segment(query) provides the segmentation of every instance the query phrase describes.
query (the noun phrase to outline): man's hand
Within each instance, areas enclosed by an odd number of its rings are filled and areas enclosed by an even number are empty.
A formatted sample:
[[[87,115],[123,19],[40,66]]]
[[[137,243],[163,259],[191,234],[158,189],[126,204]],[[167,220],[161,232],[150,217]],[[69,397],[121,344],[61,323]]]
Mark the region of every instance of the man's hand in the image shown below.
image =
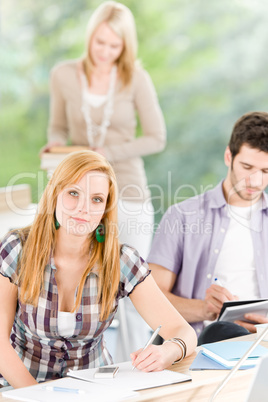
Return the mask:
[[[244,317],[248,320],[252,321],[252,323],[250,323],[240,320],[235,321],[235,323],[245,328],[249,331],[253,333],[257,332],[256,331],[256,329],[255,325],[258,324],[264,324],[268,323],[268,318],[259,314],[249,313],[247,314],[245,314]]]
[[[211,321],[216,319],[220,312],[223,304],[225,302],[234,300],[238,300],[238,297],[232,294],[225,288],[221,286],[214,284],[213,284],[206,290],[206,294],[203,307],[204,319],[205,320],[211,320]]]

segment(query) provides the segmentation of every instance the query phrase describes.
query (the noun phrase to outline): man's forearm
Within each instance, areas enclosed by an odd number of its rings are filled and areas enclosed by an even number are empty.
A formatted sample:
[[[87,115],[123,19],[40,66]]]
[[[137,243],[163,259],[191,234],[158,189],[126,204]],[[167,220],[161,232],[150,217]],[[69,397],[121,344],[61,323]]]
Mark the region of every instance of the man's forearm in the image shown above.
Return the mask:
[[[189,299],[178,296],[175,295],[168,291],[166,291],[162,289],[163,292],[169,300],[184,318],[184,319],[190,323],[201,321],[202,321],[208,318],[206,316],[205,318],[204,309],[204,301],[199,299]]]

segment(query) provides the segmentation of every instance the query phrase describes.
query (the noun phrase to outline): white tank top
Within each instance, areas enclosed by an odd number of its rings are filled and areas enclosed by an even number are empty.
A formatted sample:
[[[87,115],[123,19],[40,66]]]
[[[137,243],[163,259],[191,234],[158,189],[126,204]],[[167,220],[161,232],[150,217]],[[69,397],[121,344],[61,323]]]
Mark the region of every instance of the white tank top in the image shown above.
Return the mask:
[[[89,92],[87,92],[85,96],[86,96],[87,101],[90,105],[91,106],[97,108],[104,104],[107,99],[107,95],[103,95],[93,94]]]
[[[60,336],[65,337],[71,337],[74,333],[75,328],[76,324],[76,312],[73,313],[67,312],[58,311],[58,329]]]

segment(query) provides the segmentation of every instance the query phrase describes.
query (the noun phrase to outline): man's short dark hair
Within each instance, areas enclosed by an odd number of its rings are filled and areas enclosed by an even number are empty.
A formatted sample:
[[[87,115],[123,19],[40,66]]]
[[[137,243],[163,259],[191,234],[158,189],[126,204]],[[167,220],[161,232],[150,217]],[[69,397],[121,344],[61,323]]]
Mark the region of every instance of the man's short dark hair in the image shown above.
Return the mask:
[[[268,153],[268,113],[264,112],[251,112],[246,114],[245,114],[235,123],[229,143],[229,147],[232,155],[232,160],[238,154],[242,146],[243,145],[247,145],[252,148]]]

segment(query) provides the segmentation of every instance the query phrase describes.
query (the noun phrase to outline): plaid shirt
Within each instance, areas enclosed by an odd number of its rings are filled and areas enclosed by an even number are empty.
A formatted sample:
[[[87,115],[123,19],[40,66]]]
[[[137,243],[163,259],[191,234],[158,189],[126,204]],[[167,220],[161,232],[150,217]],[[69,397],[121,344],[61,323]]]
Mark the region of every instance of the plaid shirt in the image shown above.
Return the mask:
[[[58,292],[55,277],[56,268],[52,257],[44,270],[44,288],[40,295],[37,308],[29,304],[22,304],[19,299],[10,339],[12,345],[29,371],[37,381],[42,381],[64,377],[69,369],[81,369],[101,366],[112,363],[112,359],[105,345],[103,338],[103,333],[110,325],[117,309],[119,299],[130,294],[136,285],[144,280],[150,272],[147,265],[133,248],[123,244],[120,255],[120,265],[121,273],[118,293],[114,302],[114,309],[106,320],[100,322],[100,305],[97,301],[98,285],[98,273],[95,268],[88,276],[84,286],[81,303],[76,315],[76,323],[73,336],[67,338],[59,335],[58,326]],[[17,284],[17,263],[21,248],[21,243],[17,235],[11,233],[0,244],[0,274],[8,278],[13,283]],[[0,377],[0,383],[7,386],[7,382]]]

